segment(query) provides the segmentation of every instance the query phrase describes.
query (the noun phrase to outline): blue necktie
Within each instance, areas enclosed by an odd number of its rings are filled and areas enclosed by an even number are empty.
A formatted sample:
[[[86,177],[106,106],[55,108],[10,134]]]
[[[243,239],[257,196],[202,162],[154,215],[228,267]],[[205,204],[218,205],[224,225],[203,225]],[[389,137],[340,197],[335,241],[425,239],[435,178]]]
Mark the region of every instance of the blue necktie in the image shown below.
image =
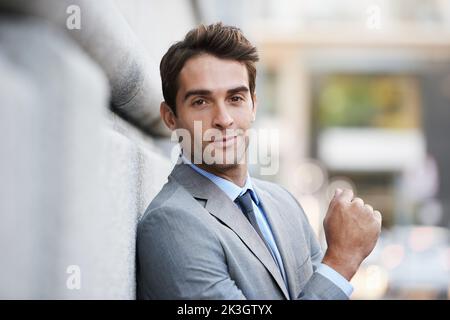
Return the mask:
[[[244,214],[251,224],[255,230],[259,235],[265,244],[267,248],[273,257],[272,251],[261,231],[257,222],[254,210],[253,209],[253,204],[251,196],[250,191],[248,188],[247,191],[242,195],[237,197],[235,201],[239,206]]]

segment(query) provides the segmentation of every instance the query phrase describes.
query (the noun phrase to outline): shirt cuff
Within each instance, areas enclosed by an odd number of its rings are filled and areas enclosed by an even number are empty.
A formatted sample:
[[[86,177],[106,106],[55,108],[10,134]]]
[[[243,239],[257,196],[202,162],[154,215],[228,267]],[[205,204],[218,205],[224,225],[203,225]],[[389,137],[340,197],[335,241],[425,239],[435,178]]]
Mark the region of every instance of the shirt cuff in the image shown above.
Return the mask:
[[[318,266],[317,272],[331,281],[343,291],[349,298],[352,293],[353,291],[353,286],[340,274],[336,271],[327,265],[322,263]]]

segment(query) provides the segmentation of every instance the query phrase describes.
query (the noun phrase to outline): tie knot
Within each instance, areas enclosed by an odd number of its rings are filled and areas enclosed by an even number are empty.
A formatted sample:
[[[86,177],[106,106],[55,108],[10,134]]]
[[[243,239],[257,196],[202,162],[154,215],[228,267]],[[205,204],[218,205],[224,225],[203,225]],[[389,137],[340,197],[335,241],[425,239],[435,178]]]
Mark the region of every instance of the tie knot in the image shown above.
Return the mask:
[[[235,201],[240,207],[242,211],[246,214],[253,211],[252,199],[251,196],[250,191],[248,188],[245,193],[240,196],[237,197]]]

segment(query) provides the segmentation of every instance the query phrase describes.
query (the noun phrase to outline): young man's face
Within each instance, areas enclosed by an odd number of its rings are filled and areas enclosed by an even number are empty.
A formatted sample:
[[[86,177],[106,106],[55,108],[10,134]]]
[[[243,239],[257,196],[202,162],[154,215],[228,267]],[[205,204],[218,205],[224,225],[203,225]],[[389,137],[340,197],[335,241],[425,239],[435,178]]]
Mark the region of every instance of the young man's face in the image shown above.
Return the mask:
[[[245,135],[254,120],[256,111],[256,104],[255,97],[252,98],[249,88],[248,73],[245,64],[232,60],[220,59],[208,54],[202,54],[188,60],[179,74],[179,88],[176,98],[176,117],[166,112],[163,117],[171,129],[185,129],[191,134],[190,147],[192,161],[204,163],[223,168],[233,166],[242,161],[249,142]],[[197,129],[193,130],[195,122],[197,122]],[[201,150],[201,160],[197,151]],[[184,155],[189,159],[189,154]],[[182,147],[186,152],[186,146]],[[201,130],[198,129],[201,123]]]

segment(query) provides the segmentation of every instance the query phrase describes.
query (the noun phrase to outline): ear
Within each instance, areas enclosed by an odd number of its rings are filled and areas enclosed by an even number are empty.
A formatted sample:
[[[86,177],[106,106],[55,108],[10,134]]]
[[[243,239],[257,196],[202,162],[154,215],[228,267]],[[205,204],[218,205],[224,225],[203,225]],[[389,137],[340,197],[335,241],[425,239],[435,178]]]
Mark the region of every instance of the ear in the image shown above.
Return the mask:
[[[254,122],[256,118],[256,113],[258,105],[257,100],[256,94],[253,94],[252,99],[253,103],[252,114],[252,122]]]
[[[171,109],[164,100],[160,105],[160,112],[161,118],[167,127],[171,130],[175,130],[177,126],[176,121],[176,117]]]

